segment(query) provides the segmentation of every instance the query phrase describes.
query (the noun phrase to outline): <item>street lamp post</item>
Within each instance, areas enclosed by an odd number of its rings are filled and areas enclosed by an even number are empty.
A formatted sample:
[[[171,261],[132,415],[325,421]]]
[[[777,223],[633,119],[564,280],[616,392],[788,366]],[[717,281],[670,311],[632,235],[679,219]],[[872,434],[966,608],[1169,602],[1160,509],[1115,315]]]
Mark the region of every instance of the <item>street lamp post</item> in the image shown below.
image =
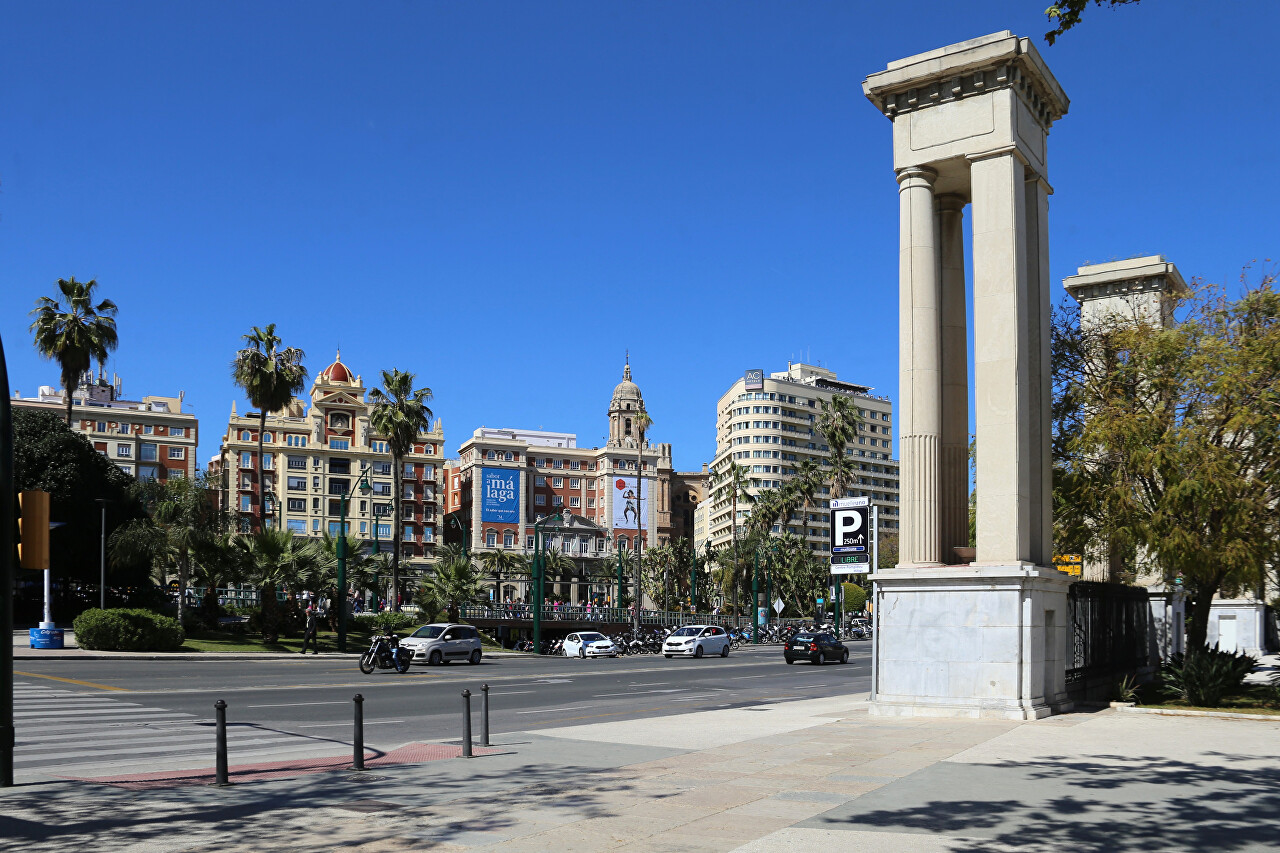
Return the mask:
[[[752,620],[753,624],[752,641],[753,646],[759,644],[760,625],[759,610],[759,547],[754,549],[753,558],[752,587]]]
[[[105,578],[106,574],[105,569],[106,562],[105,557],[106,539],[105,516],[107,500],[103,498],[99,498],[94,501],[99,505],[101,512],[100,553],[100,609],[105,610]]]
[[[348,503],[356,488],[360,488],[362,494],[367,495],[372,489],[367,477],[367,472],[362,470],[360,476],[342,498],[340,505],[340,521],[337,545],[338,627],[337,645],[339,653],[346,653],[346,629],[347,609],[346,580],[347,558],[347,513]]]

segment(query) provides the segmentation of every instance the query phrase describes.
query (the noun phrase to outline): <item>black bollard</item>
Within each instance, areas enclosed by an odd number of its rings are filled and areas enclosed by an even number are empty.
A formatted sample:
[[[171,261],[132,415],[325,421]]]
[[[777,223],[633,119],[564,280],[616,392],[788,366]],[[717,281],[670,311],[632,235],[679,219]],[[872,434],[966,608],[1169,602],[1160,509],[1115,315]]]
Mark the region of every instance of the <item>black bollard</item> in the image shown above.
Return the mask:
[[[482,714],[481,737],[481,746],[486,747],[490,747],[489,706],[489,685],[486,683],[481,686],[482,696]]]
[[[214,703],[216,724],[216,759],[215,786],[226,786],[230,784],[228,778],[228,764],[226,726],[226,711],[227,705],[224,700],[219,699]]]
[[[352,770],[357,771],[362,771],[366,770],[364,762],[363,719],[363,704],[364,698],[361,694],[357,694],[353,697],[354,707],[353,763]]]
[[[463,713],[463,728],[462,757],[473,758],[470,707],[470,700],[471,694],[468,689],[464,689],[462,692],[464,715]]]

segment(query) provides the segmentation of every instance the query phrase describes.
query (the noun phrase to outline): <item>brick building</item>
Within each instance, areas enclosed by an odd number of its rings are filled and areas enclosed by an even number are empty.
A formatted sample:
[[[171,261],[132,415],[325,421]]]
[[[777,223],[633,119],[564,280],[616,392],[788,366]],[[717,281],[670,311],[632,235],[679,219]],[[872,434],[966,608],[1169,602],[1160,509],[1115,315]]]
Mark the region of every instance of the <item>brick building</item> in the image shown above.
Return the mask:
[[[196,449],[198,441],[198,421],[194,414],[182,411],[184,392],[175,397],[145,395],[139,400],[123,399],[121,379],[114,375],[112,382],[86,374],[73,393],[72,429],[88,438],[96,449],[128,474],[142,481],[181,477],[194,478],[197,473]],[[13,407],[50,412],[61,419],[65,417],[65,391],[42,385],[37,396],[24,398],[15,391],[11,403]]]

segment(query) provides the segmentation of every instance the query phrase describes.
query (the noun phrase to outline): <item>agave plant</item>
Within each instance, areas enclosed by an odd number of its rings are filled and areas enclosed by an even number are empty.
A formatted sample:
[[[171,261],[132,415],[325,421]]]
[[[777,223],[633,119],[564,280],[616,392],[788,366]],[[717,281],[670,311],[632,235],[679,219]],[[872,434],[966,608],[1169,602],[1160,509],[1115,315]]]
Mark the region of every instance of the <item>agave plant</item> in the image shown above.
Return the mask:
[[[1163,667],[1161,677],[1164,686],[1192,706],[1203,707],[1218,707],[1225,695],[1241,687],[1245,678],[1256,666],[1256,659],[1246,654],[1224,651],[1215,647],[1189,651],[1186,655],[1174,655]]]

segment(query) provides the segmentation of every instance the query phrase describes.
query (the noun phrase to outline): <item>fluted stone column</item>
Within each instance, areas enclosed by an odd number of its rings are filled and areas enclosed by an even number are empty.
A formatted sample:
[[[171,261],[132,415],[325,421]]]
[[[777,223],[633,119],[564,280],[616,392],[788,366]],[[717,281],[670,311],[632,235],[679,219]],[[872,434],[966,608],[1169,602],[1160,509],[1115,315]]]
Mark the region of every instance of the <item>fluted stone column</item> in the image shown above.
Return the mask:
[[[901,508],[900,563],[904,565],[941,564],[938,501],[941,430],[941,358],[939,256],[933,189],[937,173],[930,169],[913,167],[898,171],[900,191],[900,345],[901,407],[900,420],[901,485],[904,502]]]
[[[952,548],[968,545],[968,390],[966,290],[964,256],[963,211],[966,201],[962,195],[946,194],[937,198],[940,268],[941,386],[942,400],[941,425],[941,462],[939,476],[941,559],[947,564],[959,562]]]
[[[1053,558],[1051,433],[1052,429],[1050,328],[1051,320],[1048,214],[1048,197],[1053,191],[1045,178],[1028,168],[1024,182],[1028,245],[1026,322],[1029,331],[1028,352],[1030,361],[1029,412],[1031,418],[1029,488],[1030,560],[1037,565],[1050,566]]]

